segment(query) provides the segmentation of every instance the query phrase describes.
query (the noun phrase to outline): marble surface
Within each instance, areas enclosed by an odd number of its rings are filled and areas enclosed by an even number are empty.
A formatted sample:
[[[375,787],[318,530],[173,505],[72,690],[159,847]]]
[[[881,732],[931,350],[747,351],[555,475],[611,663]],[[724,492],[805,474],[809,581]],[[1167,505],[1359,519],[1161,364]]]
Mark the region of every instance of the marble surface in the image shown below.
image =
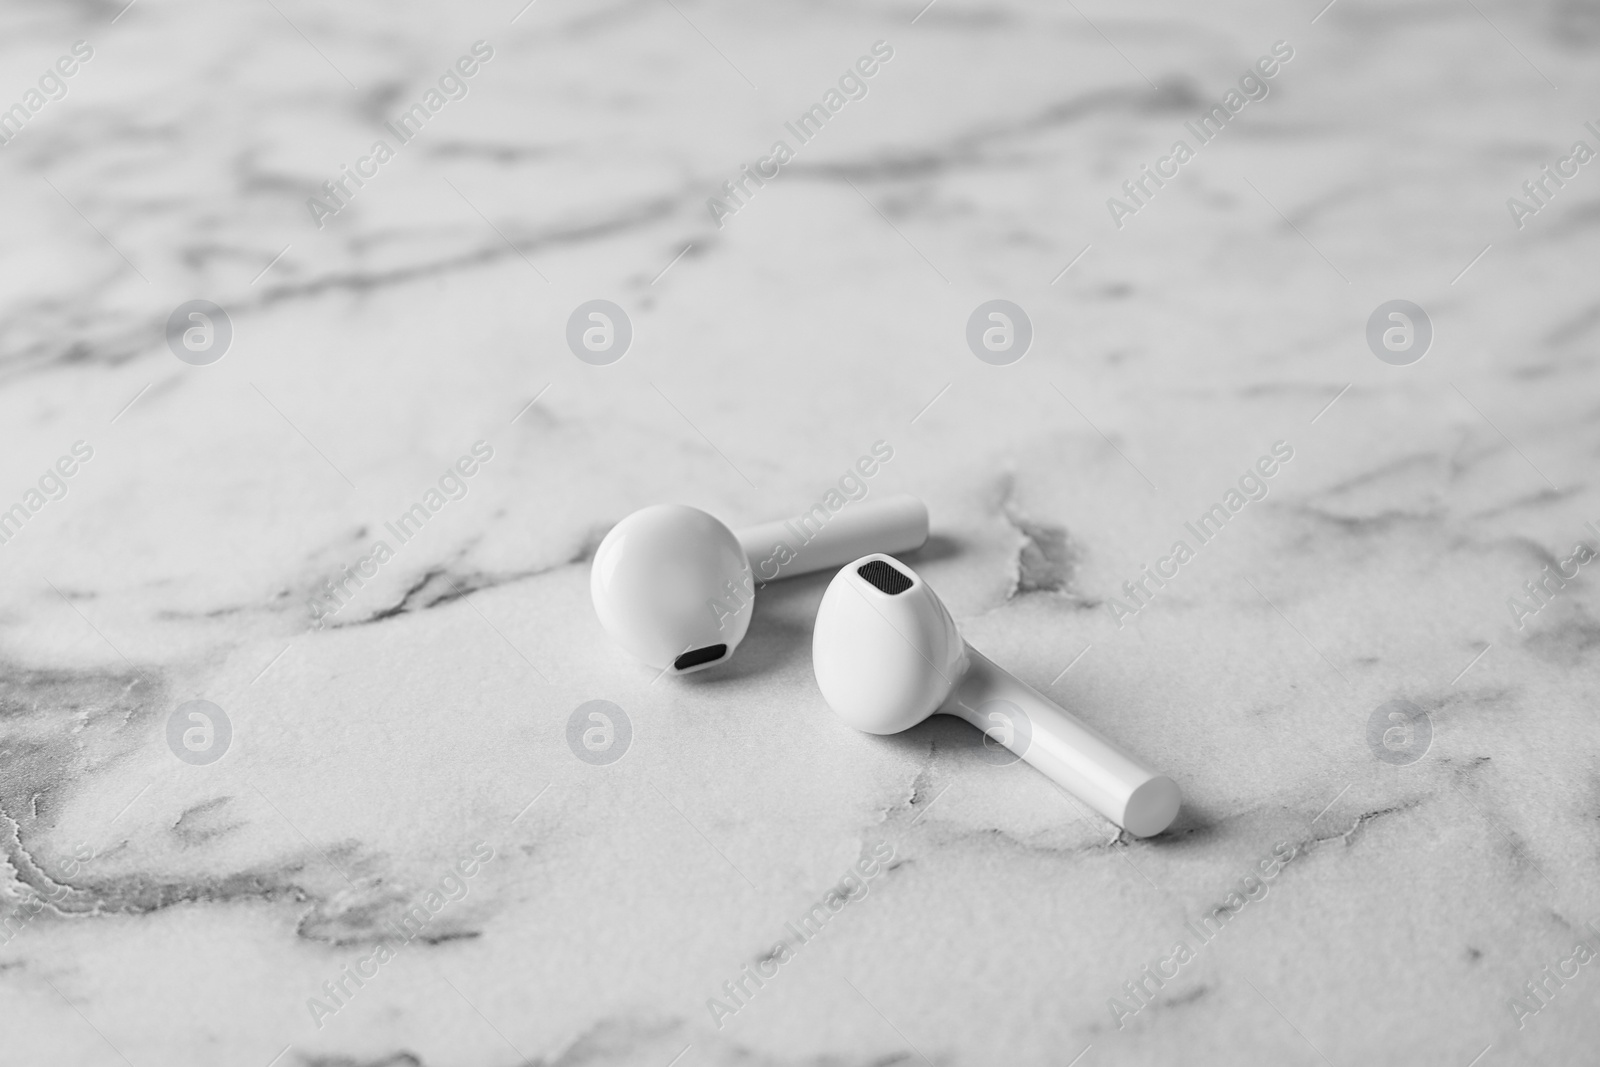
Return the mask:
[[[4,840],[0,1063],[297,1065],[1442,1064],[1583,1063],[1600,1041],[1600,966],[1566,962],[1600,911],[1600,608],[1586,567],[1531,618],[1506,605],[1599,526],[1595,260],[1600,171],[1584,165],[1519,229],[1506,202],[1600,123],[1600,10],[1592,1],[1119,5],[998,2],[748,5],[679,1],[398,4],[11,3],[5,10],[0,105],[10,106],[79,40],[93,53],[0,151],[8,236],[0,246],[0,509],[21,502],[76,441],[93,453],[0,549],[0,837]],[[749,636],[727,668],[660,681],[607,643],[588,604],[588,559],[609,524],[647,502],[685,501],[740,525],[804,510],[879,439],[895,450],[870,489],[925,497],[936,538],[908,561],[942,594],[972,643],[1180,781],[1186,805],[1172,832],[1132,841],[1023,765],[995,766],[965,723],[940,717],[893,739],[856,734],[831,715],[812,681],[808,638],[825,575],[763,589]],[[494,457],[334,616],[315,624],[309,603],[480,440]],[[881,40],[894,57],[720,227],[706,203]],[[1280,40],[1294,58],[1120,228],[1107,205]],[[481,40],[493,57],[320,228],[306,204]],[[1113,605],[1277,441],[1294,458],[1131,619]],[[963,339],[971,309],[998,296],[1025,308],[1036,336],[1020,363],[981,364]],[[588,366],[563,341],[568,314],[596,297],[625,307],[635,338],[619,363]],[[1421,362],[1392,367],[1367,348],[1367,316],[1392,298],[1420,303],[1436,333]],[[214,365],[180,363],[163,338],[169,313],[194,298],[224,307],[234,338]],[[624,708],[633,738],[619,762],[592,767],[568,749],[567,719],[590,699]],[[222,758],[193,766],[168,747],[168,719],[188,700],[213,701],[232,726]],[[1392,699],[1424,709],[1432,742],[1414,763],[1379,760],[1368,719]],[[865,859],[868,890],[802,945],[787,929]],[[729,1017],[707,1004],[785,938],[796,943],[771,979]],[[394,926],[433,891],[447,898],[409,941]],[[1144,1002],[1125,989],[1147,966],[1179,970]],[[1220,906],[1232,917],[1206,942],[1191,931]]]

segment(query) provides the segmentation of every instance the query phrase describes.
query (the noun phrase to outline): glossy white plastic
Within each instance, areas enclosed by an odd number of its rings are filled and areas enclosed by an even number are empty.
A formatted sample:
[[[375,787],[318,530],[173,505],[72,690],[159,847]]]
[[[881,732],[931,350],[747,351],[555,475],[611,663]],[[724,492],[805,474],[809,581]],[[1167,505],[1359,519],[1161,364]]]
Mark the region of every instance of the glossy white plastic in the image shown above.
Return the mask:
[[[897,496],[851,503],[836,513],[798,517],[734,532],[707,512],[683,505],[656,505],[631,513],[609,531],[597,549],[591,571],[591,596],[601,625],[624,650],[655,669],[681,675],[726,662],[743,639],[750,624],[757,578],[770,580],[828,568],[867,551],[904,551],[922,545],[928,532],[927,508],[914,497]],[[775,542],[787,545],[790,554],[774,559]]]
[[[1150,770],[1086,724],[967,645],[939,597],[907,566],[878,553],[850,562],[830,583],[819,609],[813,637],[814,673],[825,700],[849,725],[872,734],[897,734],[935,713],[956,714],[992,736],[1000,725],[998,740],[1097,811],[1135,836],[1148,837],[1166,830],[1178,813],[1182,796],[1173,779]],[[911,583],[902,591],[890,594],[860,575],[862,565],[880,559]]]
[[[749,563],[737,538],[724,524],[703,511],[683,505],[661,504],[638,510],[616,524],[598,546],[591,570],[591,596],[601,625],[623,649],[653,668],[685,673],[723,662],[744,637],[751,617],[753,583]],[[680,669],[673,664],[696,650],[713,650],[720,645],[722,653]]]

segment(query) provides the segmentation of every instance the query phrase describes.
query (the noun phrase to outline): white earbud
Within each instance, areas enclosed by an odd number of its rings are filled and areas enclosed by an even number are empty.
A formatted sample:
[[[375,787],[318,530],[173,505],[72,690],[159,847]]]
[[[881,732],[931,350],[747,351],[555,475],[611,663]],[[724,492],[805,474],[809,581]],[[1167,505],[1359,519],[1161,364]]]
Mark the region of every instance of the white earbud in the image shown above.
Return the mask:
[[[1147,768],[1059,706],[967,645],[943,602],[912,570],[880,553],[855,560],[836,575],[823,596],[815,624],[813,645],[814,675],[826,701],[850,726],[873,734],[897,734],[937,712],[960,716],[999,741],[1119,826],[1142,838],[1162,832],[1175,819],[1182,797],[1174,781]]]
[[[904,552],[921,546],[928,537],[928,515],[923,502],[905,495],[847,504],[835,513],[820,505],[793,519],[776,521],[735,533],[711,515],[684,505],[657,505],[638,510],[616,524],[597,548],[591,572],[591,596],[602,627],[627,651],[651,667],[679,675],[727,661],[745,635],[751,619],[755,583],[831,568],[868,551]]]

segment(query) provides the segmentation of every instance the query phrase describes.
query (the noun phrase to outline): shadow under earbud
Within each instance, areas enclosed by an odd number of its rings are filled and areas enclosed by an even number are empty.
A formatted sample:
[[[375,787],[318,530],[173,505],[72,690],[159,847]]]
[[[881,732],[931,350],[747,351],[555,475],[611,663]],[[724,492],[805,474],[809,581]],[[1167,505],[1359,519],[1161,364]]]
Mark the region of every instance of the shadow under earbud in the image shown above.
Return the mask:
[[[1142,840],[1148,843],[1174,845],[1203,843],[1212,838],[1218,829],[1218,820],[1204,809],[1199,807],[1186,796],[1183,800],[1178,813],[1171,825],[1159,834]]]
[[[869,735],[874,743],[889,745],[909,751],[930,749],[933,756],[956,754],[955,758],[969,757],[973,751],[983,747],[983,734],[959,717],[937,713],[896,734]]]

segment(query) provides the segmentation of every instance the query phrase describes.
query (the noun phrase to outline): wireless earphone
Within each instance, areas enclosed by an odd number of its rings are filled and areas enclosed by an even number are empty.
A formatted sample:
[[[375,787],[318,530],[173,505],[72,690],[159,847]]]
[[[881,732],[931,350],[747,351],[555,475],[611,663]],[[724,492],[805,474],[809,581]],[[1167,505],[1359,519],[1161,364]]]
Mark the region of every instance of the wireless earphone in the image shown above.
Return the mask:
[[[928,539],[927,507],[915,497],[902,495],[850,503],[831,513],[822,503],[794,519],[780,520],[736,532],[702,510],[682,505],[657,505],[638,510],[617,523],[598,546],[591,571],[591,596],[602,627],[629,653],[654,668],[679,675],[727,661],[746,633],[751,619],[755,583],[833,568],[867,551],[903,552],[919,547]]]
[[[999,667],[963,640],[951,615],[937,595],[912,570],[880,553],[851,562],[831,581],[818,610],[813,639],[814,674],[825,701],[850,725],[869,734],[895,734],[938,712],[960,716],[1003,744],[1135,837],[1148,837],[1168,828],[1180,808],[1180,790],[1171,778],[1151,771],[1043,695]]]

